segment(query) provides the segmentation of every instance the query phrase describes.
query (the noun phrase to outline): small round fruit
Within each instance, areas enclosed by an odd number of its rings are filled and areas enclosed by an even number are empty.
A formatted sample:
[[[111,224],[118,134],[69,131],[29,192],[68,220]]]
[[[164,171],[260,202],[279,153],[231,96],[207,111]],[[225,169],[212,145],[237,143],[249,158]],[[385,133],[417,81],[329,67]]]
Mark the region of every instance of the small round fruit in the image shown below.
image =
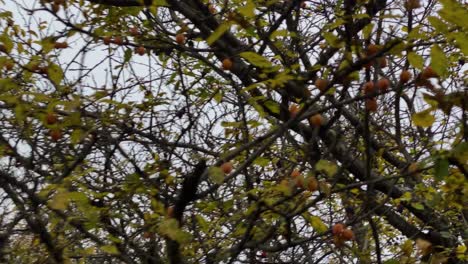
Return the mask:
[[[184,44],[186,39],[185,35],[186,34],[180,33],[178,34],[177,34],[175,39],[178,44],[180,45]]]
[[[68,48],[68,43],[66,42],[58,42],[54,43],[54,48],[57,49],[64,49]]]
[[[366,53],[368,56],[372,56],[378,53],[380,49],[380,47],[379,46],[374,44],[370,44],[367,48]]]
[[[366,109],[367,111],[372,112],[376,112],[378,107],[377,100],[378,99],[372,98],[368,99],[366,99],[365,103]]]
[[[311,116],[309,120],[311,124],[315,127],[319,127],[323,125],[324,123],[324,119],[322,115],[320,114],[314,114],[316,115]]]
[[[412,77],[412,73],[407,70],[403,70],[400,75],[400,82],[404,84],[405,83],[407,83]]]
[[[232,172],[233,168],[233,166],[231,162],[227,162],[223,163],[220,167],[223,172],[223,173],[228,174]]]
[[[328,81],[324,79],[317,79],[315,82],[315,86],[321,91],[323,92],[327,87],[328,85]]]
[[[431,66],[429,66],[425,68],[421,74],[422,79],[426,79],[439,77],[438,76],[438,74],[433,70]]]
[[[419,0],[407,0],[405,3],[405,8],[409,10],[416,9],[416,8],[420,8],[421,6],[421,4]]]
[[[317,182],[316,178],[312,177],[308,179],[307,188],[310,192],[314,192],[318,190],[318,180]]]
[[[296,169],[294,169],[291,173],[290,175],[292,179],[295,179],[301,175],[300,171]]]
[[[387,78],[383,78],[379,80],[378,81],[376,85],[379,90],[383,92],[387,91],[390,86],[390,82]]]
[[[135,52],[141,56],[145,55],[146,51],[145,47],[141,46],[140,46],[136,48]]]
[[[174,206],[171,206],[167,208],[166,214],[168,218],[173,218],[174,216]]]
[[[344,229],[341,235],[343,239],[344,238],[346,240],[352,240],[354,238],[354,234],[352,230],[348,229]]]
[[[363,85],[362,89],[365,95],[370,94],[374,92],[375,88],[374,82],[370,81],[368,82],[367,82]]]
[[[14,63],[12,61],[8,60],[7,60],[4,65],[4,66],[7,71],[11,71],[13,69],[14,65]]]
[[[129,29],[129,31],[130,35],[135,36],[139,36],[140,34],[139,30],[137,29],[139,28],[133,27]]]
[[[60,5],[58,4],[53,3],[51,7],[52,8],[52,12],[55,13],[57,13],[60,9]]]
[[[337,236],[341,235],[344,230],[345,230],[345,226],[341,223],[339,223],[335,224],[332,228],[332,233],[333,235]]]
[[[2,44],[0,44],[0,52],[5,53],[7,53],[7,51],[6,47]]]
[[[382,57],[378,59],[379,64],[380,68],[386,68],[387,66],[387,59],[384,57]]]
[[[38,70],[39,73],[42,74],[47,75],[48,73],[48,67],[46,66],[40,66]]]
[[[411,174],[412,174],[416,173],[419,169],[418,163],[414,162],[410,164],[408,168],[408,172]]]
[[[46,122],[48,125],[52,125],[57,123],[58,119],[56,115],[53,113],[48,113],[46,117]]]
[[[122,45],[123,43],[123,38],[119,36],[115,36],[117,37],[114,37],[113,42],[114,44],[118,45]]]
[[[103,37],[103,42],[105,45],[109,45],[112,41],[112,40],[110,36],[107,36]]]
[[[232,69],[233,65],[233,63],[231,59],[227,58],[222,61],[222,66],[223,70],[226,70],[227,71]]]
[[[50,131],[50,136],[53,141],[57,141],[61,139],[62,138],[62,134],[61,130],[57,129],[54,129]]]
[[[295,104],[294,104],[290,106],[289,110],[290,116],[291,118],[295,118],[297,115],[299,111],[299,106]]]
[[[143,233],[143,237],[146,239],[151,239],[155,238],[155,236],[153,232],[151,232],[147,231]]]

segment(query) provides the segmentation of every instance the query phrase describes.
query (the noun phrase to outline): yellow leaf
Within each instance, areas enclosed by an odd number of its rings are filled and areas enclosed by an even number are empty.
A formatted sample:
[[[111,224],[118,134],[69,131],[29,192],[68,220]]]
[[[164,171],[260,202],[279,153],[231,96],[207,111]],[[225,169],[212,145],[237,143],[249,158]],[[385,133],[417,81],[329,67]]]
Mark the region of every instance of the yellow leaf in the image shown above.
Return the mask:
[[[430,127],[435,121],[435,117],[431,114],[431,110],[429,109],[418,113],[416,113],[412,115],[412,119],[414,123],[416,126],[425,127]]]

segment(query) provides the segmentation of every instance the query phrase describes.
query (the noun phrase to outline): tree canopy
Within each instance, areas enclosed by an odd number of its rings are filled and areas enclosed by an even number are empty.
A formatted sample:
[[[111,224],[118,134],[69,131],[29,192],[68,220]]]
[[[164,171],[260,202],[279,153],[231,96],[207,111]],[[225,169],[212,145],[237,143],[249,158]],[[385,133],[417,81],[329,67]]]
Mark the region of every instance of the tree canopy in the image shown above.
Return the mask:
[[[468,187],[467,68],[464,63],[468,53],[468,7],[462,0],[429,0],[304,0],[180,0],[0,0],[0,177],[0,262],[11,263],[334,263],[466,263],[468,259]]]

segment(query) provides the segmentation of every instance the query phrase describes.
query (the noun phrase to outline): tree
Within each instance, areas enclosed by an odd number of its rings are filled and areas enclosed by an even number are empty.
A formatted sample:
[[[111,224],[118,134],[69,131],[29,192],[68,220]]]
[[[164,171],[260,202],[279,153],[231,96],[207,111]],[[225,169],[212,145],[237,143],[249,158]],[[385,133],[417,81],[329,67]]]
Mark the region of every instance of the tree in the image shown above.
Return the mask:
[[[465,59],[468,53],[466,4],[456,0],[428,1],[345,0],[341,1],[253,0],[218,1],[190,0],[57,0],[25,1],[6,0],[0,14],[0,182],[1,191],[0,256],[8,263],[411,263],[465,263],[468,237],[468,173],[467,86]]]

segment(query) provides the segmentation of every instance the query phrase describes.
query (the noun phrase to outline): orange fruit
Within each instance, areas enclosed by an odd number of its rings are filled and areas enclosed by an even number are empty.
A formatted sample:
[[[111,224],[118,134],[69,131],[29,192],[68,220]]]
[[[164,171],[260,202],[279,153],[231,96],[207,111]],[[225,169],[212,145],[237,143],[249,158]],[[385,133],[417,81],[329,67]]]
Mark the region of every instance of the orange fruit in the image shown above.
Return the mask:
[[[380,68],[386,68],[387,66],[387,59],[384,57],[380,57],[378,60]]]
[[[344,230],[345,230],[345,226],[341,223],[339,223],[335,224],[332,228],[332,233],[333,235],[337,236],[341,235]]]
[[[133,27],[129,29],[129,31],[130,35],[135,36],[141,35],[140,34],[140,33],[138,29],[139,28]]]
[[[313,177],[312,177],[308,179],[307,189],[311,192],[314,192],[318,190],[318,181]]]
[[[374,44],[370,44],[367,48],[366,53],[368,56],[372,56],[378,53],[380,49],[380,46]]]
[[[328,81],[323,79],[318,79],[315,81],[315,85],[320,91],[324,91],[327,87],[328,85]]]
[[[342,233],[341,234],[342,238],[346,239],[347,240],[352,240],[354,238],[354,234],[352,230],[348,229],[344,229]]]
[[[232,69],[233,65],[233,63],[231,59],[227,58],[222,61],[222,66],[223,70],[226,70],[227,71]]]
[[[299,111],[300,110],[298,105],[294,104],[292,105],[291,105],[289,109],[290,115],[291,118],[295,118],[297,115]]]
[[[374,82],[370,81],[368,82],[366,82],[362,87],[362,89],[365,95],[370,94],[374,92],[374,87],[375,89]]]
[[[233,166],[231,162],[227,162],[223,163],[220,167],[223,172],[223,173],[228,174],[232,172],[233,168]]]
[[[371,99],[366,99],[365,103],[366,109],[367,110],[370,112],[376,112],[378,107],[377,100],[374,98],[369,98]]]
[[[312,116],[309,119],[310,123],[315,127],[319,127],[323,125],[324,123],[324,119],[322,115],[320,114],[316,114]]]
[[[376,85],[379,90],[383,92],[387,91],[390,86],[390,82],[387,78],[383,78],[379,80],[378,81]]]
[[[109,45],[112,41],[112,40],[110,36],[107,36],[103,37],[103,42],[105,45]]]
[[[176,42],[180,45],[184,44],[186,39],[185,34],[181,33],[180,33],[178,34],[177,34],[175,38]]]
[[[419,167],[418,163],[414,162],[410,164],[408,168],[408,172],[411,174],[412,174],[416,173],[419,169]]]
[[[295,169],[291,172],[290,176],[292,176],[290,177],[294,179],[300,176],[301,174],[299,170]]]
[[[400,82],[404,84],[405,83],[406,83],[412,78],[412,74],[407,70],[403,70],[400,75]]]
[[[141,46],[140,46],[136,48],[135,51],[136,53],[142,56],[145,55],[146,51],[145,47]]]
[[[58,129],[54,129],[50,131],[50,137],[51,137],[53,141],[57,141],[61,139],[62,137],[62,132]]]
[[[426,79],[439,77],[438,76],[438,74],[433,70],[431,66],[426,67],[422,72],[421,75],[422,79]]]
[[[48,113],[46,117],[46,122],[48,125],[52,125],[57,123],[58,120],[56,115],[53,113]]]
[[[123,44],[123,40],[122,37],[118,36],[116,36],[115,38],[114,36],[113,43],[117,45],[121,45]]]
[[[66,42],[58,42],[54,43],[54,48],[57,49],[63,49],[68,48],[68,43]]]

